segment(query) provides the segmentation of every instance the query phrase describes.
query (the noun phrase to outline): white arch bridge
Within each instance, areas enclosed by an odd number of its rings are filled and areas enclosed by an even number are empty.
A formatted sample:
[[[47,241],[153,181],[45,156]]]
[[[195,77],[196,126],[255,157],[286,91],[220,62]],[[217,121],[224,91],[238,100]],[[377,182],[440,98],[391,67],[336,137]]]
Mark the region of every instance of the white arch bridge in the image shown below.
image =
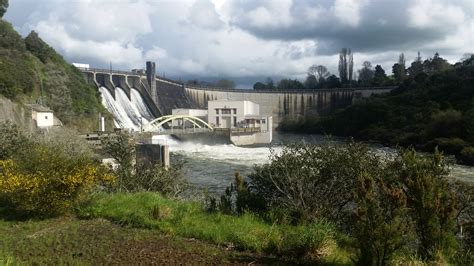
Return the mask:
[[[197,117],[188,115],[166,115],[155,119],[142,126],[141,132],[152,132],[155,134],[160,134],[164,135],[173,134],[187,134],[207,132],[213,132],[214,128],[209,124],[203,120]]]

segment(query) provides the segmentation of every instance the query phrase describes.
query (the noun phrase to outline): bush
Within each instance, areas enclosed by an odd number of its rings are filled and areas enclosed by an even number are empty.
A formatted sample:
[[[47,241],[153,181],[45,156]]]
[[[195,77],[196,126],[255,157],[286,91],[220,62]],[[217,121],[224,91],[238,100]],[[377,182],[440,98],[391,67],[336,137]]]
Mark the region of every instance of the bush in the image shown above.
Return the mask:
[[[467,144],[465,141],[459,138],[438,138],[428,142],[425,146],[425,150],[432,152],[434,151],[437,146],[439,150],[444,152],[448,154],[459,154],[461,151]]]
[[[461,161],[462,162],[469,165],[474,165],[474,147],[466,147],[462,149],[460,153],[459,158]]]
[[[11,157],[14,154],[20,151],[27,149],[31,146],[30,139],[26,137],[25,133],[16,125],[8,121],[4,123],[0,123],[0,160],[4,160]]]
[[[150,167],[147,165],[134,165],[135,147],[131,137],[129,134],[122,132],[102,139],[103,150],[118,162],[119,166],[116,172],[118,177],[116,190],[121,191],[131,192],[148,191],[153,191],[158,192],[165,196],[175,196],[183,192],[187,184],[182,171],[182,165],[178,163],[170,167],[166,167],[160,164],[157,164]]]
[[[350,142],[346,144],[329,143],[321,145],[307,144],[294,144],[284,147],[281,154],[271,154],[271,163],[255,167],[253,172],[249,175],[250,191],[254,196],[262,198],[268,209],[280,209],[285,211],[294,223],[309,221],[323,217],[339,225],[344,225],[348,216],[348,207],[353,197],[352,189],[355,185],[359,175],[363,173],[377,174],[380,168],[380,161],[376,154],[370,151],[367,146],[358,143]]]
[[[63,151],[51,148],[45,145],[35,144],[29,149],[27,154],[18,155],[13,161],[12,159],[0,161],[0,202],[13,213],[22,216],[53,216],[65,213],[71,208],[76,201],[83,198],[87,192],[101,184],[108,184],[114,181],[114,176],[106,173],[104,169],[87,158],[76,157],[70,157]]]
[[[7,214],[13,214],[19,216],[53,216],[67,212],[77,200],[83,199],[87,192],[101,185],[105,185],[114,181],[114,176],[109,174],[95,161],[87,144],[62,130],[52,132],[48,135],[34,138],[26,135],[15,126],[8,124],[0,124],[1,135],[2,155],[0,162],[0,207],[7,211]]]

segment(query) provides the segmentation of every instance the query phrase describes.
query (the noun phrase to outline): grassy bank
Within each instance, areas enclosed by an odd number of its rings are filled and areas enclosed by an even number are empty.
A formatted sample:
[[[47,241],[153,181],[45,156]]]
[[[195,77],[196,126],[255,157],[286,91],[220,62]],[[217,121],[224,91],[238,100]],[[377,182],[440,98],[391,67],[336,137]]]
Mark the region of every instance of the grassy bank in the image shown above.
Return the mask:
[[[103,219],[80,220],[68,217],[34,221],[13,222],[0,221],[0,265],[93,265],[116,264],[123,265],[148,264],[172,265],[181,264],[223,264],[246,265],[250,263],[265,264],[274,264],[279,262],[278,258],[270,256],[261,256],[247,252],[243,252],[227,249],[196,240],[164,235],[148,229],[126,228]]]
[[[168,235],[199,239],[212,243],[228,247],[260,253],[283,255],[306,261],[317,261],[331,263],[349,263],[348,255],[338,249],[335,239],[335,231],[330,224],[322,222],[298,226],[267,224],[251,214],[246,214],[239,216],[224,215],[219,213],[209,213],[203,209],[201,204],[189,202],[183,202],[166,199],[154,193],[145,193],[123,194],[100,194],[88,206],[79,209],[79,216],[83,218],[104,218],[119,224],[142,228],[155,229]]]

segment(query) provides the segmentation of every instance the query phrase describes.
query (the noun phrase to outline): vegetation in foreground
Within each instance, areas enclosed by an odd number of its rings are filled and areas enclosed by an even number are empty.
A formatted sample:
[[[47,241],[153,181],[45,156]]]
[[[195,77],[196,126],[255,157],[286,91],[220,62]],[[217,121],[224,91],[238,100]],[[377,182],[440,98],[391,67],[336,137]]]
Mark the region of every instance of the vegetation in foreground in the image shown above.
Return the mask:
[[[60,218],[22,222],[0,221],[0,265],[32,264],[37,265],[89,265],[118,264],[122,265],[149,264],[173,265],[180,264],[225,264],[246,265],[250,263],[259,264],[278,264],[279,260],[273,256],[258,255],[248,252],[243,252],[213,245],[198,240],[167,236],[155,231],[126,227],[112,223],[103,219],[81,220],[69,217],[60,217]]]
[[[2,124],[0,146],[2,151],[0,179],[0,232],[16,232],[21,235],[24,227],[45,228],[37,231],[51,232],[40,249],[64,250],[75,238],[75,233],[65,234],[61,225],[48,217],[76,217],[83,220],[71,219],[65,228],[95,226],[102,218],[122,227],[112,227],[119,237],[127,238],[132,229],[149,236],[157,236],[150,243],[182,237],[197,239],[228,249],[249,252],[258,258],[270,256],[281,261],[303,263],[381,265],[415,261],[445,263],[463,265],[472,260],[472,194],[472,188],[450,181],[442,154],[420,155],[412,150],[402,150],[393,156],[381,157],[361,143],[328,143],[324,145],[309,145],[297,144],[286,146],[281,153],[272,155],[270,163],[256,167],[247,179],[236,173],[236,179],[219,200],[208,197],[205,203],[175,198],[183,188],[180,177],[179,168],[164,168],[158,165],[140,170],[127,161],[131,156],[118,151],[130,151],[133,146],[125,136],[119,135],[104,142],[105,151],[122,157],[121,167],[111,170],[101,167],[91,150],[70,136],[62,138],[57,135],[52,142],[49,134],[41,137],[26,135],[12,124]],[[1,255],[11,260],[28,261],[24,254],[32,253],[25,243],[30,240],[6,238],[0,245]],[[99,261],[104,251],[82,248],[91,245],[103,246],[103,241],[118,241],[101,235],[94,243],[78,242],[77,250],[83,252],[84,261],[75,256],[71,262]],[[37,259],[47,262],[52,251]],[[70,258],[73,254],[65,252],[64,258]]]
[[[281,126],[281,130],[305,133],[331,134],[341,136],[350,136],[363,140],[372,140],[391,145],[411,146],[424,151],[433,152],[435,147],[447,154],[455,155],[459,162],[474,166],[474,91],[471,80],[474,75],[473,56],[453,66],[440,57],[435,57],[420,65],[421,70],[405,77],[399,88],[386,95],[377,95],[356,103],[331,115],[319,117],[312,115],[299,119],[287,119]]]

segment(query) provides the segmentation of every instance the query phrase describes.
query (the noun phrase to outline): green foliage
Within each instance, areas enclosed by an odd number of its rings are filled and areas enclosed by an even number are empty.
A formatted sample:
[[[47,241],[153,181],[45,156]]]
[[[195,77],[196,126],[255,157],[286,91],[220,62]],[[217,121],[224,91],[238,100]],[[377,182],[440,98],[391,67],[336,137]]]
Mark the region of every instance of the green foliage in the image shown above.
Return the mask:
[[[391,171],[398,180],[403,184],[411,219],[413,220],[415,227],[415,231],[419,242],[418,249],[418,254],[424,259],[434,259],[439,252],[448,257],[452,256],[456,247],[455,232],[455,228],[456,200],[453,193],[449,188],[448,179],[448,169],[444,162],[442,155],[436,151],[432,156],[421,156],[412,150],[408,150],[400,155],[390,166]]]
[[[2,131],[2,135],[9,135],[4,139],[10,139],[14,142],[21,141],[20,143],[16,143],[17,147],[8,149],[7,157],[0,161],[0,210],[9,216],[13,215],[22,217],[41,216],[53,216],[69,212],[75,203],[87,196],[87,192],[107,183],[113,182],[114,177],[108,174],[90,155],[87,148],[75,147],[81,144],[70,136],[66,138],[57,138],[49,139],[45,137],[36,139],[22,135],[16,130]]]
[[[405,247],[411,235],[411,222],[406,214],[408,210],[406,197],[401,187],[379,177],[374,177],[367,174],[363,174],[359,176],[357,186],[355,190],[355,200],[356,208],[354,218],[354,233],[359,251],[357,261],[358,265],[386,265],[393,257],[395,253]]]
[[[460,155],[459,157],[461,161],[465,163],[465,164],[474,165],[474,147],[466,147],[461,150]]]
[[[0,160],[5,160],[11,158],[15,154],[26,151],[32,145],[31,141],[21,129],[16,125],[8,121],[0,124]]]
[[[302,83],[295,79],[296,80],[287,79],[283,79],[279,81],[277,87],[278,90],[297,90],[304,89],[304,85]]]
[[[161,164],[157,164],[151,167],[139,166],[136,167],[136,172],[133,178],[133,181],[127,184],[127,191],[155,191],[167,197],[174,197],[183,192],[187,188],[187,183],[184,177],[181,164],[176,163],[169,167],[165,167]]]
[[[100,102],[100,95],[97,90],[84,79],[81,72],[69,64],[47,44],[41,40],[37,33],[32,32],[23,40],[10,24],[0,19],[0,93],[8,98],[19,101],[25,97],[36,97],[40,94],[39,90],[43,89],[46,106],[52,108],[58,118],[67,125],[89,131],[96,128],[95,120],[99,112],[107,114],[107,112]]]
[[[265,223],[255,216],[250,214],[244,214],[238,217],[208,212],[199,204],[194,202],[182,202],[166,199],[155,193],[147,193],[130,193],[100,194],[89,205],[79,209],[79,215],[83,217],[108,219],[118,223],[138,227],[152,228],[168,234],[195,238],[226,246],[253,251],[313,258],[320,261],[333,252],[336,247],[334,239],[334,228],[328,223],[322,221],[302,226],[272,225]],[[166,213],[158,216],[157,213]]]
[[[29,51],[38,58],[41,62],[46,63],[49,61],[58,61],[59,58],[54,58],[60,56],[47,44],[41,39],[39,38],[38,34],[34,31],[33,31],[25,38],[24,42],[28,51]]]
[[[0,18],[2,18],[8,8],[9,5],[8,0],[0,0]]]
[[[181,164],[177,163],[169,168],[159,164],[151,166],[145,165],[135,165],[135,146],[130,135],[126,133],[121,132],[102,139],[102,145],[105,152],[116,160],[119,165],[116,171],[118,177],[117,184],[117,190],[129,192],[148,191],[154,191],[166,196],[175,196],[184,191],[187,184],[184,178]]]
[[[133,184],[134,180],[133,173],[133,161],[135,153],[134,143],[131,142],[131,136],[126,133],[119,132],[119,133],[102,138],[101,140],[104,151],[114,159],[119,164],[118,168],[116,172],[118,177],[117,183],[118,191],[128,191],[128,189],[133,189],[133,186],[128,184]]]
[[[281,153],[277,154],[273,153],[269,164],[255,167],[253,172],[249,176],[251,193],[263,199],[268,208],[277,208],[286,210],[292,223],[299,223],[316,219],[325,218],[336,224],[344,225],[348,216],[347,208],[353,197],[352,188],[356,185],[357,177],[363,173],[377,174],[380,167],[380,162],[377,156],[364,145],[358,143],[350,142],[344,145],[330,143],[321,145],[307,144],[293,144],[284,147]]]
[[[25,49],[25,45],[22,39],[21,35],[16,32],[11,24],[5,21],[0,19],[0,48],[16,50],[20,51],[24,51]],[[0,0],[0,1],[4,1],[5,0]],[[1,7],[1,2],[0,5]]]
[[[235,88],[235,82],[233,80],[225,79],[221,79],[217,81],[216,84],[217,87],[226,88],[231,88],[231,89]]]
[[[472,77],[474,73],[474,67],[467,65],[460,66],[442,71],[435,71],[429,76],[423,73],[408,79],[397,89],[386,95],[376,95],[356,103],[344,109],[320,118],[317,123],[303,122],[296,127],[281,128],[285,130],[294,130],[305,133],[319,133],[353,137],[365,140],[373,140],[391,145],[413,146],[432,153],[437,144],[440,149],[449,154],[458,155],[464,147],[473,146],[474,113],[473,104],[474,91],[472,85]],[[422,79],[420,75],[425,75]]]

